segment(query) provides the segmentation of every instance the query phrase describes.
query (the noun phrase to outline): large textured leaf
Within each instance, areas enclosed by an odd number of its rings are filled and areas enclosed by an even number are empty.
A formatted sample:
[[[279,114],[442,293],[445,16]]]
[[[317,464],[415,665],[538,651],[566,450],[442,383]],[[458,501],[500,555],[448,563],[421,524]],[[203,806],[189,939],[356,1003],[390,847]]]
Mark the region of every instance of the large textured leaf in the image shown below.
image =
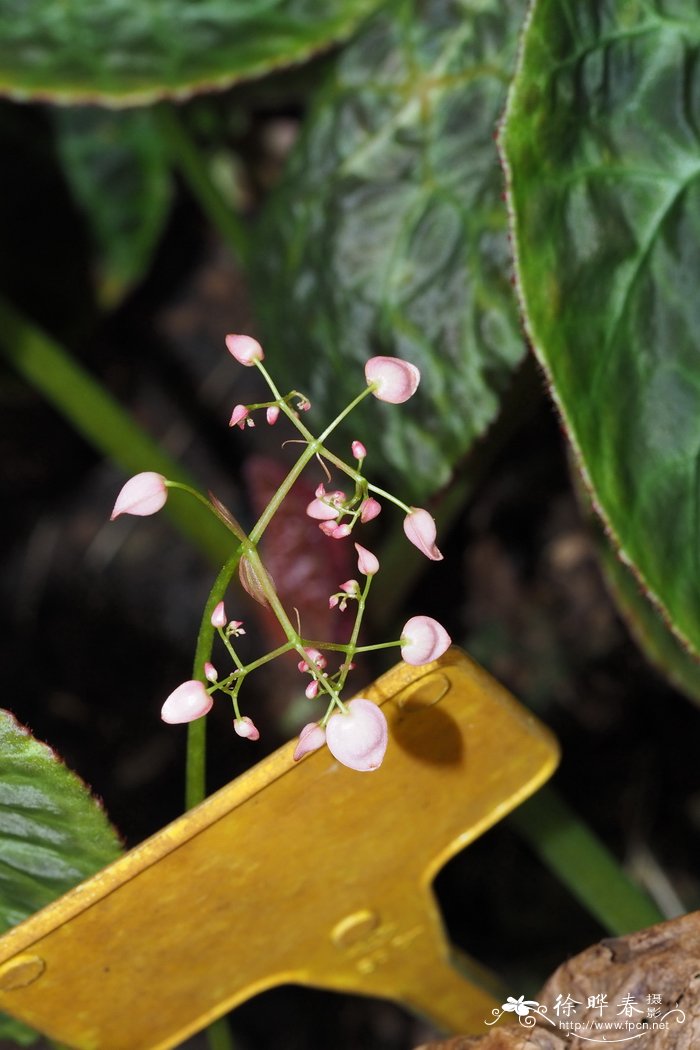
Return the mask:
[[[47,746],[37,741],[8,711],[0,710],[0,933],[13,926],[116,858],[120,852],[118,837],[99,806],[79,779],[64,766]],[[0,1013],[0,1036],[27,1046],[35,1040],[34,1032]]]
[[[64,766],[47,746],[39,742],[6,711],[0,710],[0,932],[16,924],[116,858],[120,851],[118,837],[99,806],[79,779]]]
[[[451,467],[498,412],[499,395],[523,350],[511,289],[501,179],[493,137],[514,62],[515,41],[524,9],[519,0],[432,0],[409,2],[402,0],[371,22],[339,59],[264,220],[256,281],[262,325],[292,384],[308,392],[327,418],[364,387],[363,364],[374,353],[410,358],[424,372],[420,390],[409,406],[363,405],[363,427],[353,415],[352,431],[370,437],[370,464],[377,464],[379,449],[417,499],[449,479]]]
[[[542,0],[534,5],[509,105],[502,144],[509,174],[518,277],[528,329],[537,353],[548,371],[557,400],[596,503],[625,560],[630,562],[676,631],[700,652],[700,504],[698,496],[700,439],[700,127],[700,22],[696,0],[590,0]]]
[[[171,183],[168,159],[152,110],[114,112],[94,107],[57,109],[54,114],[58,150],[63,162],[63,168],[77,202],[85,213],[92,236],[96,257],[96,276],[101,300],[106,307],[113,306],[147,271],[166,218],[170,199]]]
[[[350,33],[358,21],[377,6],[377,0],[238,0],[72,0],[71,4],[47,0],[0,0],[0,92],[19,99],[46,98],[61,102],[104,102],[114,105],[142,104],[164,97],[182,98],[202,90],[221,89],[244,77],[258,75],[298,61]]]

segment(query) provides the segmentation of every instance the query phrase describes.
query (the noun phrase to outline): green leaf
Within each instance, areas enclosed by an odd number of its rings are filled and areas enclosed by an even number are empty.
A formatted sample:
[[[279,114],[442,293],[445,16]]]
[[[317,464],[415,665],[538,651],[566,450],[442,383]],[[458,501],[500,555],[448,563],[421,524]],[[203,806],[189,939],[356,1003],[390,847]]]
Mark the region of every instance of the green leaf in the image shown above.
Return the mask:
[[[118,837],[99,805],[82,782],[61,763],[50,748],[36,740],[8,711],[0,710],[0,934],[15,925],[115,859],[121,852]],[[0,1013],[0,1038],[12,1039],[22,1045],[29,1045],[37,1039],[31,1029]]]
[[[632,636],[652,665],[672,683],[674,687],[693,700],[700,701],[700,665],[697,660],[683,645],[666,624],[660,612],[646,597],[639,582],[631,571],[620,559],[616,550],[605,536],[602,528],[598,527],[596,548],[606,582],[627,625]]]
[[[373,20],[340,57],[291,160],[285,180],[275,192],[262,225],[253,288],[258,292],[260,320],[279,369],[285,366],[290,385],[302,388],[325,416],[334,414],[364,386],[363,364],[373,354],[395,355],[413,361],[422,371],[421,389],[408,407],[386,406],[373,399],[353,416],[353,432],[374,435],[370,455],[399,471],[416,500],[448,480],[453,466],[496,417],[501,393],[524,351],[511,288],[501,178],[493,137],[514,62],[516,36],[524,6],[492,0],[429,0],[425,3],[399,2]]]
[[[136,3],[131,0],[73,0],[69,5],[49,0],[0,0],[0,93],[22,100],[34,98],[63,102],[106,102],[112,105],[140,105],[166,97],[181,99],[206,90],[220,90],[243,78],[257,76],[304,59],[351,34],[357,23],[377,6],[377,0],[330,0],[321,4],[305,0],[161,0]]]
[[[76,201],[86,215],[97,255],[97,278],[101,301],[106,308],[115,305],[147,271],[166,219],[171,195],[171,181],[167,153],[151,110],[117,112],[91,107],[58,109],[54,111],[57,145],[64,171]]]
[[[0,854],[0,932],[12,927],[115,859],[121,852],[118,837],[101,808],[81,781],[62,764],[50,748],[36,740],[8,711],[0,710]]]
[[[698,469],[700,442],[700,191],[700,68],[697,63],[700,23],[695,0],[675,0],[671,5],[625,2],[542,0],[534,5],[508,106],[502,145],[507,167],[518,280],[530,338],[545,369],[594,500],[623,558],[631,564],[678,634],[700,653],[700,597]]]

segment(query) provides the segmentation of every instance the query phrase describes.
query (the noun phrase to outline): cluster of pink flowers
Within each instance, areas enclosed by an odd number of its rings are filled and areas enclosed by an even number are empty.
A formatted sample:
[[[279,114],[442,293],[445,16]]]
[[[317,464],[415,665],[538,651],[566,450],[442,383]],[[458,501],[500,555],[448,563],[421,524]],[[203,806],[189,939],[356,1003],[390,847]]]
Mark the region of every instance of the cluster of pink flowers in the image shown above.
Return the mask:
[[[304,693],[311,701],[321,695],[331,700],[324,719],[304,725],[293,755],[296,760],[325,745],[338,761],[354,770],[371,771],[380,767],[388,742],[387,721],[380,707],[362,696],[343,704],[336,690],[342,688],[358,647],[355,641],[371,581],[380,568],[378,557],[363,545],[355,543],[358,573],[366,579],[362,587],[356,579],[347,580],[329,599],[329,608],[344,611],[350,601],[357,603],[357,615],[352,645],[329,647],[334,650],[340,649],[344,659],[336,673],[329,673],[327,659],[318,643],[311,646],[290,629],[286,631],[290,643],[279,651],[297,650],[301,656],[297,669],[310,677]],[[232,640],[246,633],[241,620],[228,620],[223,601],[217,603],[209,619],[235,663],[235,671],[221,679],[215,666],[209,660],[203,664],[203,680],[193,679],[180,684],[167,698],[160,711],[163,721],[173,724],[190,722],[207,714],[213,706],[213,694],[220,690],[232,698],[235,716],[233,724],[236,735],[254,741],[261,734],[250,717],[241,715],[238,705],[239,688],[248,670],[232,647]],[[339,540],[348,536],[357,522],[364,525],[378,516],[383,507],[369,490],[381,495],[383,491],[369,484],[360,472],[367,454],[364,444],[356,438],[350,447],[358,468],[342,465],[356,485],[350,498],[340,489],[329,491],[321,483],[306,511],[326,536]],[[311,436],[298,420],[298,413],[311,407],[306,396],[295,391],[281,399],[262,365],[264,351],[258,341],[247,335],[227,335],[226,348],[241,365],[258,366],[276,396],[274,401],[253,405],[235,405],[229,425],[242,428],[254,425],[251,410],[265,408],[267,422],[273,426],[283,410],[303,435]],[[374,357],[365,364],[366,392],[392,405],[403,403],[417,391],[421,374],[414,364],[392,357]],[[385,645],[399,645],[404,662],[419,667],[441,657],[452,643],[446,629],[430,616],[411,617],[405,624],[399,641]],[[129,479],[117,497],[111,519],[127,514],[142,516],[154,514],[166,504],[169,487],[186,487],[148,470]],[[383,495],[404,508],[404,534],[428,559],[436,561],[443,557],[436,545],[436,522],[425,508],[408,507],[385,491]]]

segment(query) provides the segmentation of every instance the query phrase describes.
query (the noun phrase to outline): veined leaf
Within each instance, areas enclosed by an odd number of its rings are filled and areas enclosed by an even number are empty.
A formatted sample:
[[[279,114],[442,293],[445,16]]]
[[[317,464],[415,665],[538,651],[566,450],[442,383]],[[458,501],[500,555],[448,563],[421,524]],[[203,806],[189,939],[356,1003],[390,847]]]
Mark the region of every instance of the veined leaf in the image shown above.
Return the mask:
[[[551,381],[553,391],[596,504],[625,561],[630,563],[675,630],[696,652],[700,652],[700,506],[698,492],[700,442],[700,184],[700,16],[694,0],[666,2],[539,0],[532,9],[518,71],[509,100],[502,146],[507,165],[518,280],[529,335]]]
[[[164,0],[136,3],[131,0],[73,0],[69,5],[49,0],[0,0],[0,93],[22,100],[34,98],[63,102],[99,102],[117,106],[145,104],[165,97],[181,99],[201,91],[222,89],[243,78],[259,75],[299,61],[349,35],[361,19],[377,7],[377,0],[329,0],[321,4],[305,0]]]
[[[49,748],[35,739],[8,711],[0,710],[0,934],[15,925],[115,859],[120,853],[119,840],[103,811],[82,782],[62,764]],[[31,1030],[0,1014],[0,1036],[14,1039],[25,1045],[34,1040]]]
[[[77,203],[85,213],[97,256],[97,276],[101,302],[107,307],[114,306],[147,271],[167,216],[171,193],[171,182],[168,157],[152,111],[113,112],[95,107],[56,109],[54,113],[58,150],[63,162],[63,168]]]
[[[515,44],[524,5],[516,0],[428,0],[424,3],[399,0],[372,21],[340,57],[291,160],[284,183],[274,193],[260,233],[256,280],[261,322],[278,367],[286,367],[289,385],[302,388],[328,419],[364,387],[363,363],[373,354],[403,356],[422,369],[422,384],[408,409],[373,402],[352,415],[353,435],[372,434],[371,458],[401,472],[404,485],[416,500],[448,480],[452,467],[497,415],[501,392],[524,351],[511,288],[501,178],[493,136],[515,60]]]

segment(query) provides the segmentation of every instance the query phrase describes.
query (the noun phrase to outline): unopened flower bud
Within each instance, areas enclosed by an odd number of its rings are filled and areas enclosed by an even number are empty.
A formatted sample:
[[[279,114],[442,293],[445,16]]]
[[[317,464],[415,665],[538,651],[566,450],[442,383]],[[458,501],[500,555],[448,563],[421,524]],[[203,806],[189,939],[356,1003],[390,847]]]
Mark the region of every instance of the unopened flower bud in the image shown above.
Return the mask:
[[[204,674],[207,680],[213,683],[218,680],[218,673],[214,665],[210,662],[205,662],[204,667]]]
[[[436,660],[451,646],[451,638],[443,626],[431,617],[420,615],[411,618],[405,625],[401,633],[401,654],[404,661],[412,666],[419,666]]]
[[[278,405],[274,405],[268,407],[266,411],[266,420],[269,425],[274,425],[279,417],[280,409]]]
[[[428,558],[435,561],[443,560],[443,556],[435,544],[436,534],[436,527],[434,519],[426,510],[419,508],[412,508],[406,516],[403,523],[404,532],[408,539]]]
[[[387,747],[388,735],[386,718],[378,706],[365,698],[355,698],[347,704],[347,713],[339,712],[331,716],[327,724],[326,741],[330,751],[337,760],[350,768],[360,771],[375,771],[381,764]]]
[[[228,426],[232,427],[237,425],[241,429],[243,430],[249,417],[249,411],[246,406],[239,404],[234,407]]]
[[[313,699],[317,696],[319,689],[319,684],[318,680],[314,679],[307,684],[305,691],[305,696],[309,699]]]
[[[260,735],[259,731],[252,720],[248,716],[244,716],[233,721],[234,731],[241,737],[255,741],[259,739]]]
[[[227,622],[227,618],[223,601],[220,601],[213,610],[211,617],[211,625],[217,628],[223,628]]]
[[[360,588],[358,581],[351,579],[340,585],[340,589],[350,596],[355,598],[359,596]]]
[[[243,621],[232,620],[228,623],[225,634],[229,637],[236,637],[247,634],[243,626]]]
[[[333,528],[330,534],[333,539],[341,539],[347,537],[352,532],[351,527],[346,523],[337,525]]]
[[[168,493],[165,478],[160,474],[148,471],[137,474],[127,481],[118,494],[110,519],[112,522],[123,513],[139,516],[147,516],[158,512],[166,502]]]
[[[264,360],[264,352],[259,342],[255,339],[247,335],[242,335],[230,334],[225,337],[225,341],[227,349],[238,362],[246,366],[253,366],[256,360]]]
[[[360,519],[363,524],[377,517],[381,511],[381,504],[372,497],[367,497],[362,503],[360,507]]]
[[[298,761],[305,755],[322,747],[326,740],[326,731],[317,723],[309,723],[302,728],[293,756],[294,760]]]
[[[161,719],[168,724],[177,724],[190,722],[208,713],[213,705],[213,701],[201,681],[191,680],[179,685],[168,697],[161,708]]]
[[[373,393],[375,397],[386,402],[398,404],[406,401],[415,393],[420,381],[420,371],[412,364],[399,358],[380,356],[370,359],[365,365],[365,375],[367,383],[374,386]]]
[[[375,574],[379,569],[379,563],[377,557],[371,552],[356,542],[355,547],[358,554],[358,569],[363,575],[370,576]]]
[[[365,458],[367,454],[366,449],[363,443],[358,440],[354,440],[351,446],[352,454],[356,459],[361,460]]]

